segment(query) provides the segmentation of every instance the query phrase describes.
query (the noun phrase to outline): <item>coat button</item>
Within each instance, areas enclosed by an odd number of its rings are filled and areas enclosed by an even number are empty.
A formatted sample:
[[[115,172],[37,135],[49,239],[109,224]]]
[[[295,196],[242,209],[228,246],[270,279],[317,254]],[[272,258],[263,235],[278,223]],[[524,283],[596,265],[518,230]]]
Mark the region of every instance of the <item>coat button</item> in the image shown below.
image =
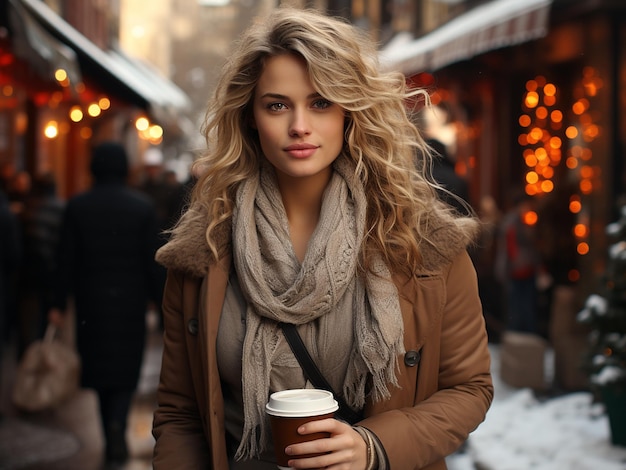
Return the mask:
[[[188,332],[192,335],[197,336],[198,332],[198,320],[197,318],[193,318],[188,321],[187,327],[188,325]]]
[[[415,366],[419,363],[421,356],[420,352],[412,350],[405,353],[404,360],[405,365],[409,367],[413,367]]]

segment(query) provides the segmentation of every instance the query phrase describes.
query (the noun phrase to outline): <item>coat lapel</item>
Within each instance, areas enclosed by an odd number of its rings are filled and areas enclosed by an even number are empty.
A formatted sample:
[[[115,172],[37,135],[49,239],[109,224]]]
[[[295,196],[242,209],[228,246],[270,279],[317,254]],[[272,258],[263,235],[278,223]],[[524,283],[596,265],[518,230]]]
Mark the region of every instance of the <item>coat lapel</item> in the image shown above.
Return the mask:
[[[216,344],[220,318],[229,276],[230,256],[223,258],[219,263],[211,264],[201,288],[201,309],[199,317],[199,327],[205,333],[199,336],[202,342],[200,349],[202,353],[201,359],[206,379],[208,409],[206,415],[207,427],[210,431],[210,442],[212,451],[213,469],[225,469],[229,467],[226,453],[215,451],[226,448],[224,421],[224,404],[217,361]]]

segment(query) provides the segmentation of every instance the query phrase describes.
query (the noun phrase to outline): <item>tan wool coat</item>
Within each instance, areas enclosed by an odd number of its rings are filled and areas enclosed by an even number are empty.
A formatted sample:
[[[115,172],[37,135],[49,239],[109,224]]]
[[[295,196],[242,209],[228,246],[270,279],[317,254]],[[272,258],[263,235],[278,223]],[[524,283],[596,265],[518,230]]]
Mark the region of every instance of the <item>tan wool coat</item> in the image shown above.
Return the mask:
[[[445,470],[445,456],[454,452],[483,420],[493,397],[493,388],[490,373],[490,359],[475,271],[466,250],[469,237],[442,221],[432,221],[430,236],[439,243],[439,250],[424,248],[422,266],[419,274],[409,279],[398,276],[395,280],[399,293],[404,326],[404,356],[398,358],[398,388],[390,387],[391,399],[376,403],[368,402],[364,420],[359,424],[371,430],[383,445],[388,458],[388,468],[392,470]],[[226,448],[222,393],[216,355],[216,341],[231,261],[229,254],[218,261],[213,260],[205,241],[205,224],[193,220],[160,251],[156,258],[169,269],[163,304],[164,326],[164,350],[153,433],[156,439],[153,464],[155,470],[225,470],[229,469]],[[228,254],[229,235],[225,229],[223,244]]]

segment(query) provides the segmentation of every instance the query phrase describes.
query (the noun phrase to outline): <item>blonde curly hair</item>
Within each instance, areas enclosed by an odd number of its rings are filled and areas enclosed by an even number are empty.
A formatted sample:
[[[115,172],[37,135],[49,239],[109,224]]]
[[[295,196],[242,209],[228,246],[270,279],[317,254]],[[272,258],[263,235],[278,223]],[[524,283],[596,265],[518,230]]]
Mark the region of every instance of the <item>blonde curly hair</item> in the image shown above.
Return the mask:
[[[195,162],[193,172],[200,175],[192,193],[191,208],[186,217],[208,217],[207,242],[215,258],[221,254],[215,238],[221,227],[228,226],[233,212],[234,197],[238,184],[257,173],[263,156],[256,131],[252,127],[252,103],[256,86],[267,58],[283,54],[295,54],[305,59],[311,82],[320,95],[346,109],[345,142],[343,152],[354,161],[358,178],[362,181],[367,197],[367,232],[360,256],[361,269],[367,269],[371,251],[380,253],[389,266],[399,267],[408,274],[413,273],[419,264],[421,243],[435,244],[426,236],[429,214],[448,210],[438,201],[429,173],[431,153],[407,112],[405,99],[420,94],[428,101],[428,95],[422,90],[408,90],[403,74],[379,71],[376,46],[356,28],[341,19],[329,17],[314,11],[278,8],[262,21],[256,22],[239,40],[236,48],[225,65],[213,96],[209,103],[202,130],[207,142],[207,152]]]

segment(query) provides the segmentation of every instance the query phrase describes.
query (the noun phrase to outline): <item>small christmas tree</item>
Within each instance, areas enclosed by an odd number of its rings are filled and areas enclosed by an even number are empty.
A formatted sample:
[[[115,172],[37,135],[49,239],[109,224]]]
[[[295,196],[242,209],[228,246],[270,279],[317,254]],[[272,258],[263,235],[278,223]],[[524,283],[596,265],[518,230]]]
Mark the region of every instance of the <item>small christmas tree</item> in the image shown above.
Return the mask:
[[[592,330],[590,336],[587,366],[592,387],[600,389],[609,386],[616,386],[626,391],[626,203],[621,206],[621,215],[618,221],[607,225],[607,234],[613,242],[609,247],[606,272],[603,278],[605,292],[601,295],[592,295],[588,298],[584,307],[578,314],[578,322],[589,325]]]

